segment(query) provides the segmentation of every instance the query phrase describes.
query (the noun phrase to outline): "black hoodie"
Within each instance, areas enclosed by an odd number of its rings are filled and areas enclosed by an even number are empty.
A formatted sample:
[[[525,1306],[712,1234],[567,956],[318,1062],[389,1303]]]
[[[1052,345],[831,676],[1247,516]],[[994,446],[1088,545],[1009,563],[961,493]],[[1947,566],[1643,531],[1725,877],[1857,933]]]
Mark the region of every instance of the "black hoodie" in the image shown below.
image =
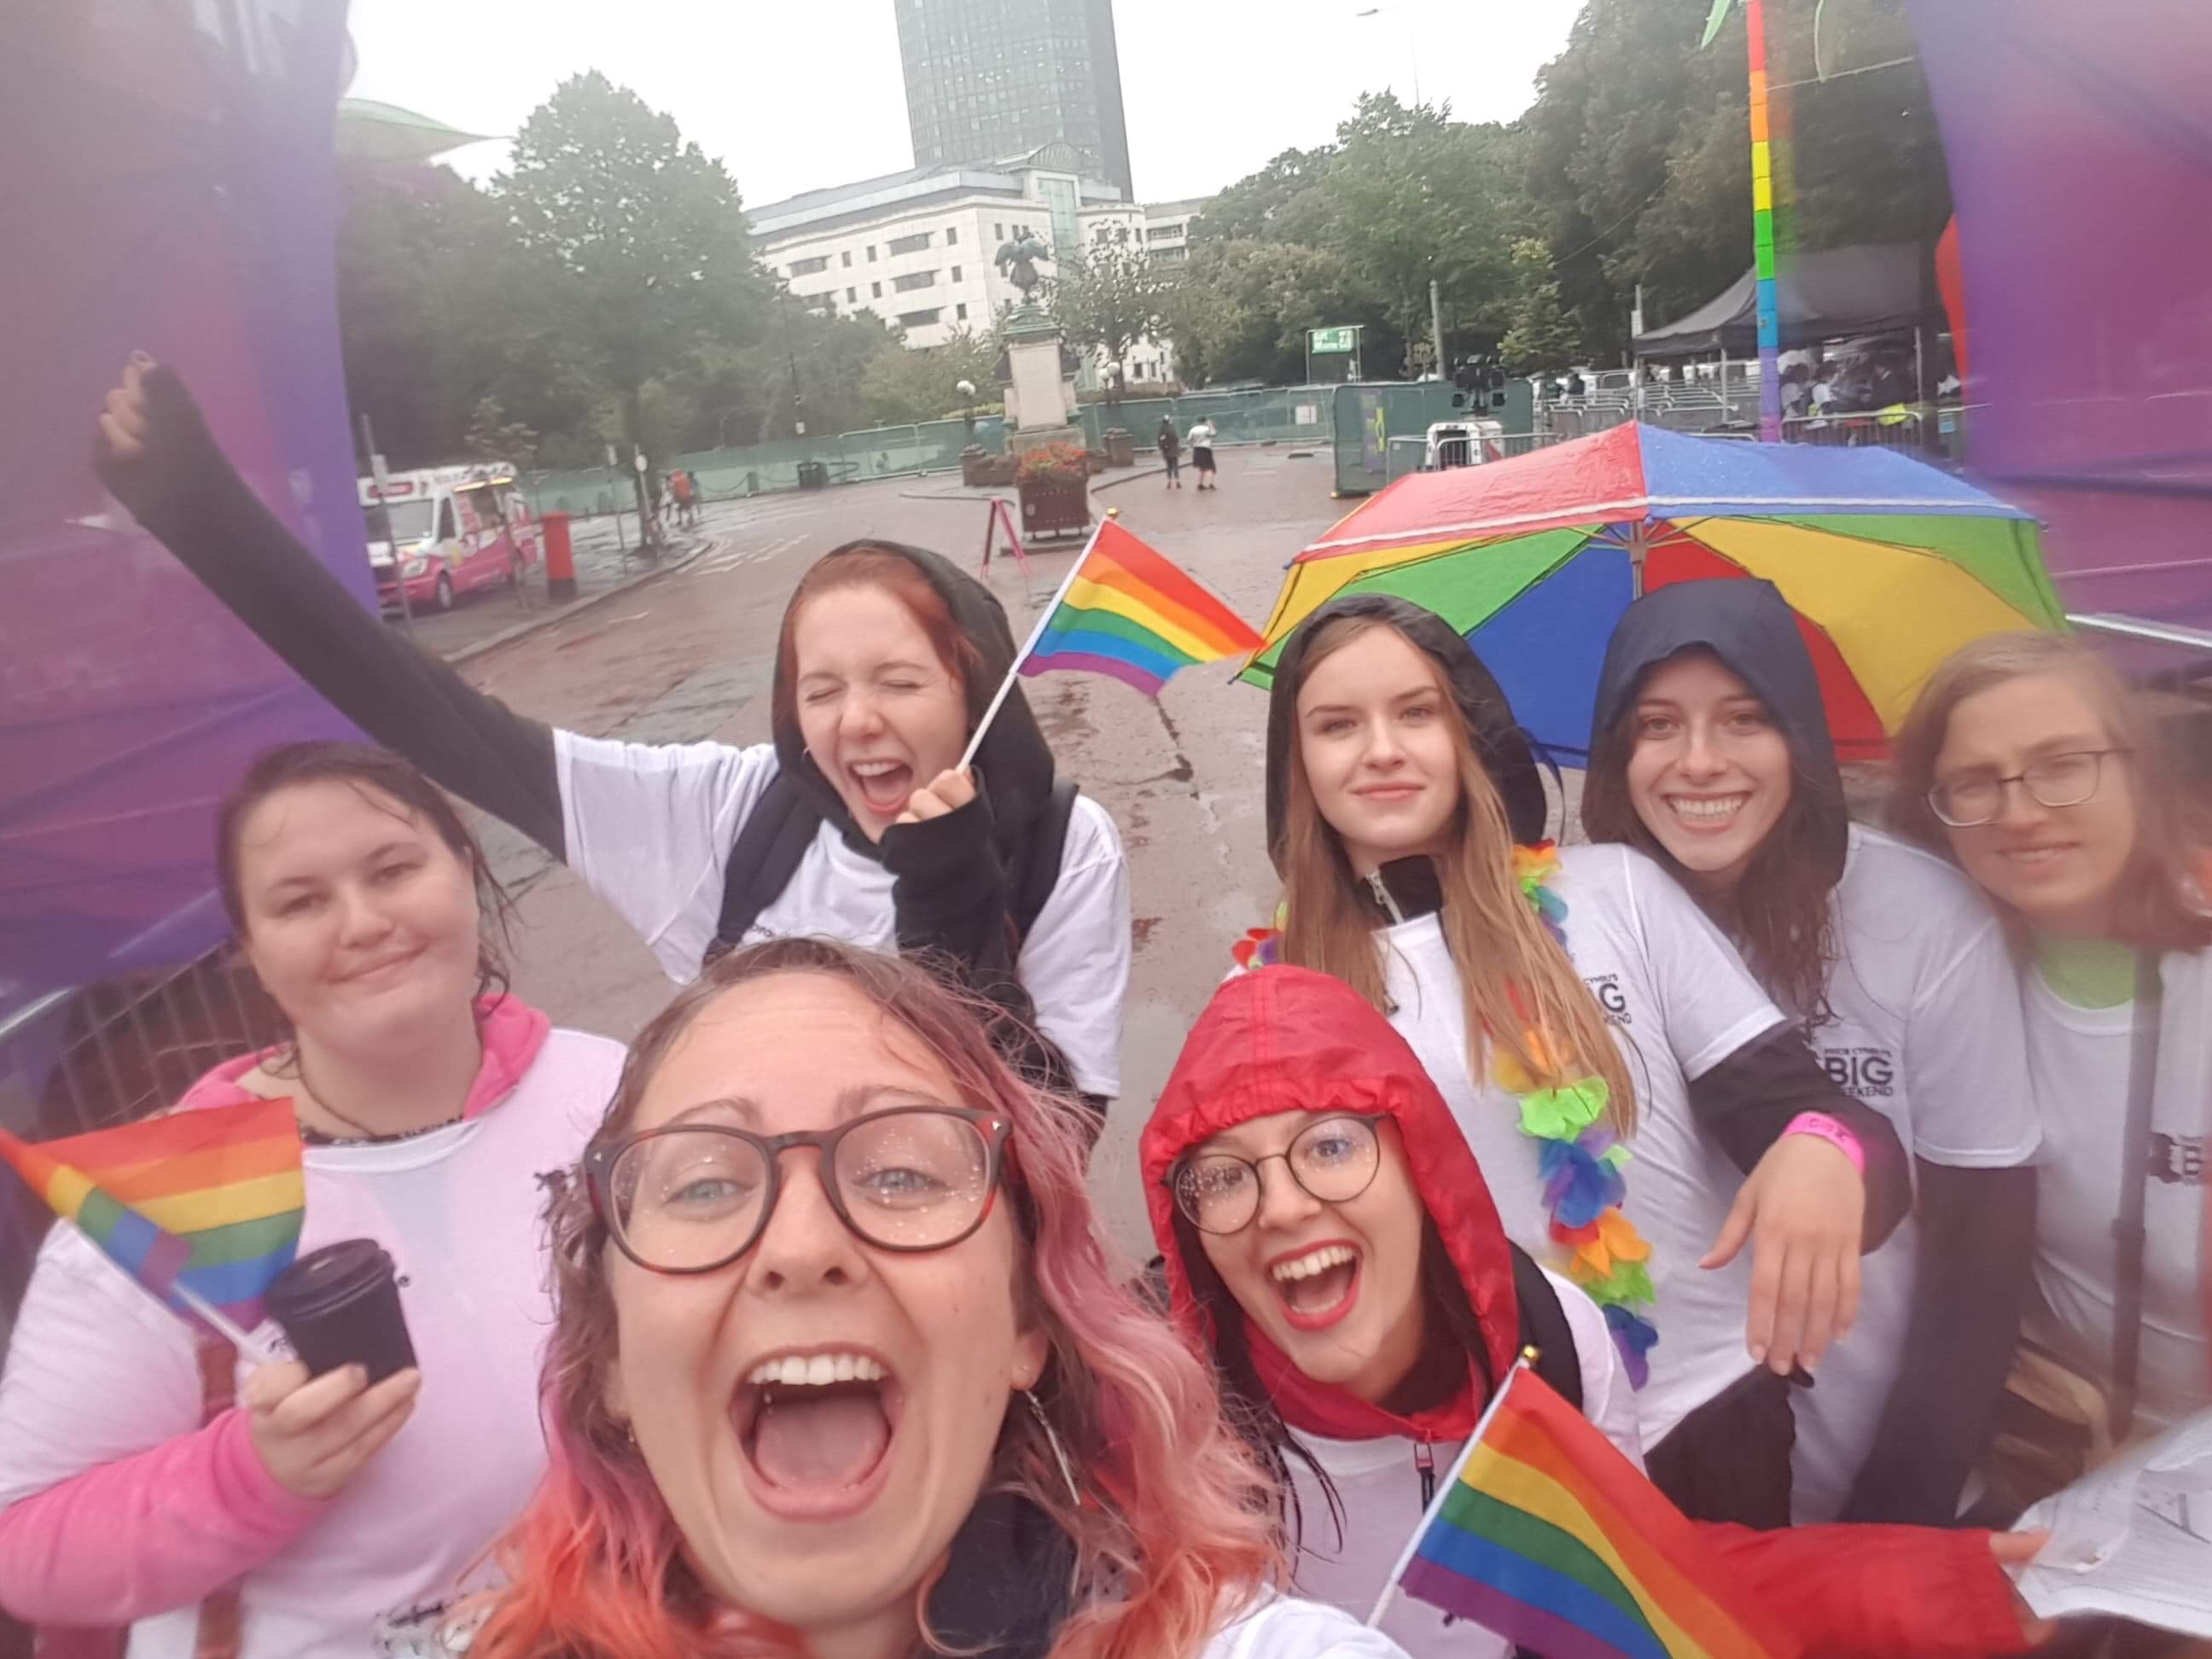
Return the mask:
[[[1662,586],[1632,603],[1617,625],[1607,649],[1595,699],[1589,752],[1592,772],[1626,764],[1618,735],[1621,720],[1650,670],[1683,651],[1700,647],[1712,651],[1759,696],[1788,743],[1794,763],[1793,787],[1811,799],[1824,884],[1831,888],[1842,878],[1848,847],[1849,821],[1842,781],[1818,678],[1794,612],[1772,583],[1753,578],[1682,582]]]
[[[2032,1253],[2035,1190],[2033,1170],[1970,1168],[1915,1160],[1920,1237],[1906,1349],[1912,1356],[1887,1400],[1874,1449],[1860,1471],[1840,1519],[1948,1525],[1967,1471],[1985,1444],[2017,1330],[2017,1310]],[[1794,613],[1778,590],[1763,580],[1723,579],[1670,584],[1638,599],[1624,614],[1608,645],[1594,712],[1590,771],[1625,769],[1632,743],[1621,741],[1620,726],[1650,671],[1685,649],[1707,648],[1758,695],[1790,747],[1794,787],[1813,800],[1815,848],[1829,890],[1843,882],[1850,826],[1817,673]]]

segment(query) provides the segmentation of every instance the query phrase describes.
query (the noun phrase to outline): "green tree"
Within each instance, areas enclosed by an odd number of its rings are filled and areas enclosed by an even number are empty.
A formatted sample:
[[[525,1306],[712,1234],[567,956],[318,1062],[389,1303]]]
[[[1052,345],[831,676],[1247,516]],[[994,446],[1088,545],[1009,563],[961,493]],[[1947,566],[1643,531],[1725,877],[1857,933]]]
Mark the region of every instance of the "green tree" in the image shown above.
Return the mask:
[[[1512,280],[1508,325],[1498,345],[1509,372],[1517,374],[1551,371],[1569,367],[1579,354],[1579,337],[1564,301],[1548,247],[1540,237],[1523,237],[1516,241],[1511,251]]]
[[[1112,371],[1117,380],[1124,375],[1128,352],[1137,342],[1161,332],[1163,310],[1172,280],[1150,256],[1141,241],[1130,238],[1102,238],[1077,253],[1045,289],[1045,306],[1076,348],[1096,354]]]
[[[511,169],[495,180],[495,197],[506,208],[525,254],[549,264],[562,279],[558,320],[562,339],[616,401],[623,437],[641,442],[642,398],[647,384],[681,374],[697,349],[711,342],[741,347],[761,337],[769,283],[751,254],[738,187],[720,163],[684,140],[673,120],[595,70],[569,79],[526,120],[515,142]]]
[[[932,348],[911,349],[896,345],[876,355],[863,372],[860,388],[871,421],[883,424],[933,421],[957,416],[963,409],[999,400],[995,371],[996,345],[988,337],[978,337],[963,327],[945,343]],[[957,387],[964,380],[977,388],[973,397],[964,397]]]

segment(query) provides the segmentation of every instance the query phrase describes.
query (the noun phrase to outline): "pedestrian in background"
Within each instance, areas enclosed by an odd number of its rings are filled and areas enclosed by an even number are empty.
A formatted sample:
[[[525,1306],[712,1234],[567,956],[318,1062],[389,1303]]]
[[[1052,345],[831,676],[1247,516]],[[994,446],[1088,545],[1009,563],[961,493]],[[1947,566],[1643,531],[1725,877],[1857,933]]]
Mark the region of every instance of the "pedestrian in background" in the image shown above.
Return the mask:
[[[1193,464],[1199,476],[1198,489],[1204,490],[1215,488],[1216,467],[1213,447],[1216,440],[1216,429],[1209,420],[1202,417],[1191,428],[1188,439]]]
[[[1157,441],[1166,471],[1166,489],[1181,489],[1180,471],[1181,442],[1170,416],[1163,415],[1157,434]]]

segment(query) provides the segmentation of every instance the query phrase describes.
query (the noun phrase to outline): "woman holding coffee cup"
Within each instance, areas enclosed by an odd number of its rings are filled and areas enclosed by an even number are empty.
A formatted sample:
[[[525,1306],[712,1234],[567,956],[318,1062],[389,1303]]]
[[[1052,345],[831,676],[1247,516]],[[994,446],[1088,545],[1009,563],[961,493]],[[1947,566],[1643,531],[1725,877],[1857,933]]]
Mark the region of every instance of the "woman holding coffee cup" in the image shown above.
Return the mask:
[[[507,994],[494,937],[505,902],[472,836],[442,794],[398,757],[356,745],[316,742],[265,754],[222,804],[218,822],[218,887],[244,955],[294,1030],[289,1042],[219,1065],[186,1093],[177,1110],[222,1107],[256,1097],[290,1100],[302,1139],[306,1202],[300,1259],[269,1298],[301,1358],[251,1369],[227,1346],[206,1348],[70,1227],[46,1238],[0,1378],[0,1607],[36,1626],[131,1628],[131,1655],[189,1656],[228,1633],[241,1659],[398,1653],[436,1622],[489,1543],[520,1509],[545,1465],[535,1407],[539,1354],[550,1322],[538,1218],[544,1178],[573,1165],[619,1074],[620,1044],[563,1030]]]

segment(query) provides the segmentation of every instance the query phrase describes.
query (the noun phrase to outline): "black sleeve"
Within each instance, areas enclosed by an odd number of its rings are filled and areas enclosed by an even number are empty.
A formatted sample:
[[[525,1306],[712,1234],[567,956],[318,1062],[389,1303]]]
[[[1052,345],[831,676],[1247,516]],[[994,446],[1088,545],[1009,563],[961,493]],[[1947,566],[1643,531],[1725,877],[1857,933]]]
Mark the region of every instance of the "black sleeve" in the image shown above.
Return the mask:
[[[1035,1027],[1033,1004],[1016,970],[1017,940],[1008,907],[1006,877],[993,838],[989,798],[979,793],[969,803],[942,817],[887,829],[881,843],[884,862],[895,876],[893,895],[897,943],[904,954],[930,957],[995,1011],[994,1040],[1004,1055],[1030,1084],[1072,1100],[1080,1099],[1065,1057]]]
[[[1964,1169],[1918,1161],[1917,1278],[1902,1368],[1887,1404],[1874,1448],[1859,1473],[1840,1521],[1935,1526],[1956,1525],[1958,1499],[1968,1473],[1987,1446],[2016,1341],[2021,1310],[2033,1260],[2037,1184],[2033,1168]]]
[[[1691,1108],[1700,1126],[1747,1175],[1797,1115],[1807,1111],[1826,1114],[1851,1128],[1865,1154],[1866,1207],[1863,1253],[1877,1248],[1904,1218],[1912,1202],[1910,1170],[1901,1142],[1887,1119],[1846,1095],[1832,1081],[1797,1029],[1786,1026],[1749,1042],[1687,1086]]]
[[[441,786],[507,822],[560,858],[566,855],[552,731],[475,690],[442,661],[415,648],[363,608],[262,503],[223,455],[181,380],[163,367],[144,378],[149,427],[145,456],[124,465],[100,445],[94,462],[104,483],[219,600],[313,688],[374,740],[404,756]]]

